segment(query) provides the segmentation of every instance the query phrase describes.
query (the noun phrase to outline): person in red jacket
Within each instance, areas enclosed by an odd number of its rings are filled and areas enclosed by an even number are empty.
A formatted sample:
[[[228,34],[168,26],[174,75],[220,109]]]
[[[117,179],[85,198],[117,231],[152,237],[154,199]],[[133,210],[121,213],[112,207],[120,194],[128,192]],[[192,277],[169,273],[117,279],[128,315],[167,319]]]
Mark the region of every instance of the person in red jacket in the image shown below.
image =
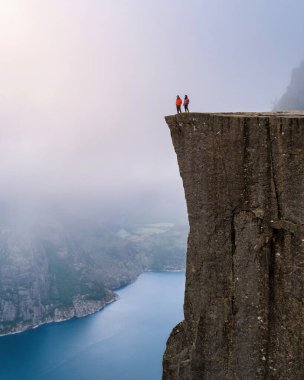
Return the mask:
[[[178,94],[177,96],[176,103],[177,113],[181,113],[182,112],[181,110],[182,100],[179,96]]]
[[[186,94],[184,100],[183,106],[184,105],[185,112],[189,112],[188,106],[190,101],[189,100],[188,96]]]

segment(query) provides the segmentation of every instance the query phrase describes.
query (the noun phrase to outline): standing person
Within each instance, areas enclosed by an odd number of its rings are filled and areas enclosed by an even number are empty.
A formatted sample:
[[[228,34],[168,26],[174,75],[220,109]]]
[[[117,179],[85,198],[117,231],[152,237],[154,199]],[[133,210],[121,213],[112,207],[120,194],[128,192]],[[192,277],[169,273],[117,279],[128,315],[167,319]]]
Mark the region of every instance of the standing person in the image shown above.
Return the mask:
[[[182,113],[181,109],[182,101],[182,100],[179,96],[178,94],[177,96],[176,103],[177,113]]]
[[[190,101],[189,100],[188,96],[186,94],[184,100],[183,106],[184,105],[185,112],[189,112],[188,106]]]

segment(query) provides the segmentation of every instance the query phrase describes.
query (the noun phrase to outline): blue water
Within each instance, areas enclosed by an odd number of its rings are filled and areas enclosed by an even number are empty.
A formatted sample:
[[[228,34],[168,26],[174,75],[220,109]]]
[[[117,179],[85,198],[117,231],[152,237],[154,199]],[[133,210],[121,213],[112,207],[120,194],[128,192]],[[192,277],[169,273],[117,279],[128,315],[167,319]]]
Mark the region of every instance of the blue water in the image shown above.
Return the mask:
[[[37,329],[18,334],[0,338],[0,380],[128,380],[154,380],[161,379],[161,363],[166,341],[173,326],[183,319],[182,309],[185,277],[183,273],[166,273],[145,273],[133,284],[119,291],[120,300],[110,305],[100,312],[94,315],[61,323],[41,326]]]

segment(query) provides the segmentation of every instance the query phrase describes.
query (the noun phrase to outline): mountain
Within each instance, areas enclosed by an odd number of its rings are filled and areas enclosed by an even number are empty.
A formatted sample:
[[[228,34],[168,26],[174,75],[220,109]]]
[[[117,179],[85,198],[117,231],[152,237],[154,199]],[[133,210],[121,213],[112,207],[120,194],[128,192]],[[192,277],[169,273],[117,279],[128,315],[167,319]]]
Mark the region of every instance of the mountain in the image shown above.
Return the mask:
[[[276,104],[274,110],[278,111],[283,110],[281,111],[288,110],[304,110],[304,60],[297,69],[296,67],[292,72],[291,81],[289,85],[286,90],[286,91]]]
[[[62,224],[57,222],[21,229],[2,225],[0,232],[0,334],[18,332],[48,322],[65,320],[74,317],[81,317],[97,311],[116,299],[115,290],[134,281],[140,273],[149,270],[179,270],[184,268],[187,227],[164,223],[145,225],[123,225],[101,226],[96,223],[81,221]]]

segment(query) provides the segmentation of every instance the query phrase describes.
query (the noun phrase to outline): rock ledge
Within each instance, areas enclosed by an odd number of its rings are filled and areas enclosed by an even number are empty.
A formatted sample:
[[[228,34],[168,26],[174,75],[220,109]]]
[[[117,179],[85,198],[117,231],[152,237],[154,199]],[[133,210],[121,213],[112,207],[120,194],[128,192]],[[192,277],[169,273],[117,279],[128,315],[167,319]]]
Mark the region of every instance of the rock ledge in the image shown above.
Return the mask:
[[[174,328],[168,341],[163,361],[163,379],[195,379],[304,379],[304,112],[277,112],[273,113],[192,113],[165,117],[171,134],[185,191],[190,228],[188,243],[185,299],[184,307],[185,320]]]

